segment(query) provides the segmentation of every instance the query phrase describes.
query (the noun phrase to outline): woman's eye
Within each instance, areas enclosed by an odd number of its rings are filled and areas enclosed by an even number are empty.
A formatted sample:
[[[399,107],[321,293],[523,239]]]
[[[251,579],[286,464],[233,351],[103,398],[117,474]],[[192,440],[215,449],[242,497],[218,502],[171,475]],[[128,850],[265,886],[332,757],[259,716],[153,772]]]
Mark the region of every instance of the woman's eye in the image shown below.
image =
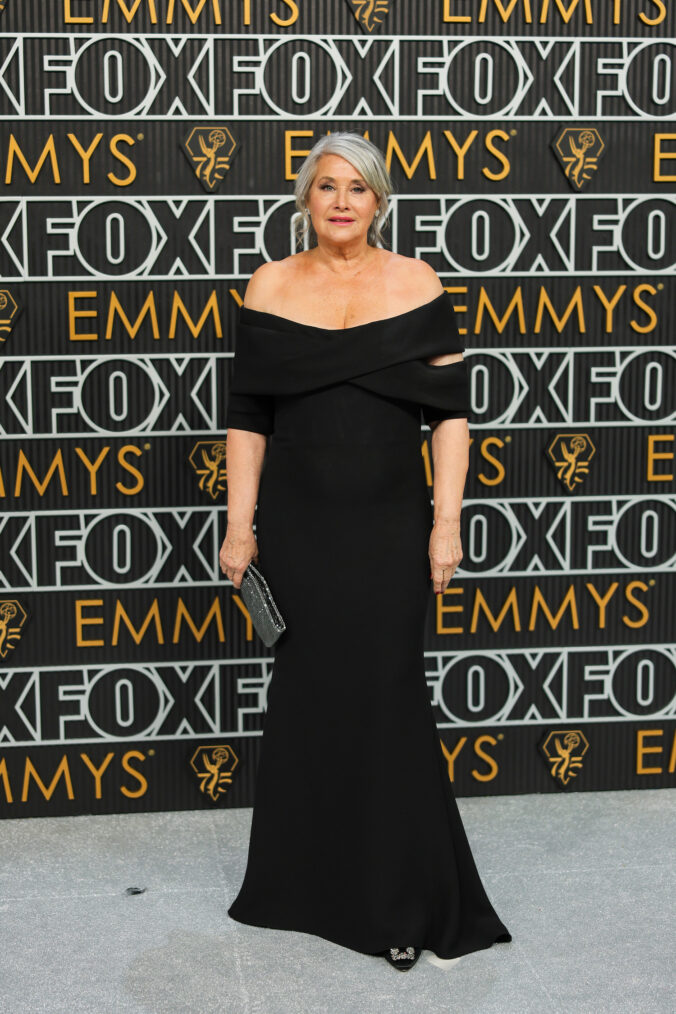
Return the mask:
[[[359,193],[363,193],[365,192],[365,188],[361,187],[358,186],[358,187],[353,188],[355,192]]]
[[[320,186],[321,191],[322,190],[333,189],[331,185],[329,184],[324,184]]]

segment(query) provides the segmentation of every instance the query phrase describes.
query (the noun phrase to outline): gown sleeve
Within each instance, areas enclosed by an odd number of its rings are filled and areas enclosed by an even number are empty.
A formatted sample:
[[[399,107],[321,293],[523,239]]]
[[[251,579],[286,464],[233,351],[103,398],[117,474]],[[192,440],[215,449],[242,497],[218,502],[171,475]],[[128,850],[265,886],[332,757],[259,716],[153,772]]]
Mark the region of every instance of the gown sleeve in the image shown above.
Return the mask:
[[[426,425],[430,426],[446,419],[464,418],[469,419],[469,411],[468,407],[460,407],[452,409],[448,409],[438,408],[423,404],[421,407],[423,420]],[[463,394],[466,401],[468,400],[468,391],[463,383]]]
[[[226,415],[226,428],[237,428],[270,436],[274,429],[274,394],[258,392],[250,390],[251,385],[246,383],[246,375],[251,357],[251,352],[247,338],[246,329],[242,328],[240,320],[236,333],[235,352],[231,370]]]
[[[236,393],[231,390],[229,395],[228,406],[226,414],[226,427],[246,430],[270,436],[274,429],[274,399],[272,395],[256,395],[240,393]]]
[[[442,381],[445,395],[445,404],[440,405],[421,404],[422,417],[426,425],[431,426],[446,419],[464,418],[469,420],[470,406],[469,375],[466,362],[463,358],[460,362],[437,365],[427,363],[428,369],[443,371]],[[464,346],[456,339],[456,347],[449,351],[464,353]]]
[[[441,397],[436,399],[437,404],[421,403],[421,411],[423,420],[426,425],[431,426],[446,419],[469,418],[469,377],[466,363],[464,359],[459,362],[438,365],[426,363],[428,371],[440,371],[431,377],[435,382],[439,379],[439,387],[435,387],[443,392]],[[465,346],[455,323],[455,315],[448,297],[441,300],[443,307],[441,317],[437,319],[438,334],[448,353],[465,353]]]

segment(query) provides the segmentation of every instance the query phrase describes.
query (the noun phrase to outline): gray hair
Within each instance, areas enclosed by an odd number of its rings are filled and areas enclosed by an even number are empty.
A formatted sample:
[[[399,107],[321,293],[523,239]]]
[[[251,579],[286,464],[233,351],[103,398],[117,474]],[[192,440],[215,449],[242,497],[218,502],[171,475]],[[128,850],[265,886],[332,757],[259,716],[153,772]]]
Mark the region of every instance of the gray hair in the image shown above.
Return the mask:
[[[389,197],[392,193],[392,184],[382,152],[371,142],[358,134],[349,132],[336,132],[320,138],[314,145],[302,164],[297,177],[294,190],[298,214],[294,226],[297,243],[301,245],[308,234],[311,245],[316,245],[317,239],[309,214],[306,201],[316,174],[318,160],[324,155],[332,154],[343,158],[356,168],[376,197],[377,205],[373,221],[369,227],[367,240],[370,245],[382,245],[383,239],[382,231],[389,208]]]

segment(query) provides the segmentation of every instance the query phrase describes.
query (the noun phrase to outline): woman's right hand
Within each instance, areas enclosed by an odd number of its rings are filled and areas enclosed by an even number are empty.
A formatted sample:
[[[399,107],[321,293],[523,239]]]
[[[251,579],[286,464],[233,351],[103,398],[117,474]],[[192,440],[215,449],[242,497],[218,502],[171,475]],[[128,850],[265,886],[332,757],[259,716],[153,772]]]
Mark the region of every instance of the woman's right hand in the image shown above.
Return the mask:
[[[244,572],[252,559],[257,562],[258,558],[258,547],[252,526],[228,523],[224,540],[219,555],[219,560],[222,572],[232,581],[235,588],[240,588]]]

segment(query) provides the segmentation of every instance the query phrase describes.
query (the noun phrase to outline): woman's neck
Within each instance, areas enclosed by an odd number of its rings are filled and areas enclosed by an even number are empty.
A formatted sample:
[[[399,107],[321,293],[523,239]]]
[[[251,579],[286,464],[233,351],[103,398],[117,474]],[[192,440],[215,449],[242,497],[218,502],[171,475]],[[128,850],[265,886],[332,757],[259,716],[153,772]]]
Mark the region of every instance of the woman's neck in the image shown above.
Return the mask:
[[[352,244],[333,244],[322,241],[312,252],[316,264],[335,274],[346,276],[351,276],[360,272],[372,263],[377,254],[376,248],[372,247],[363,239]]]

